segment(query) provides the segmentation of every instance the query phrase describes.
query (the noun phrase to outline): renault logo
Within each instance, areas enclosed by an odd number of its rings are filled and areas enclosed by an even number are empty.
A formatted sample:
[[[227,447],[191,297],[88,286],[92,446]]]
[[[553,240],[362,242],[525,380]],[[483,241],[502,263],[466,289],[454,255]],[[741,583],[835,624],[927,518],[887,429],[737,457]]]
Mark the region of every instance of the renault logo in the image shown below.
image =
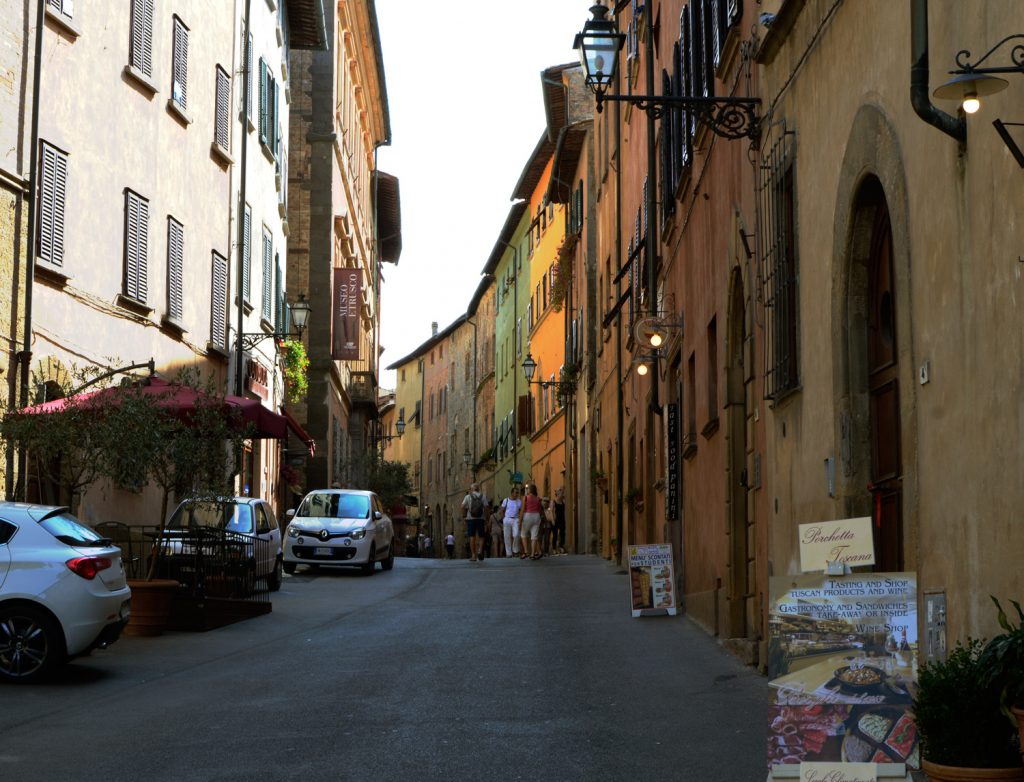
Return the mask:
[[[326,529],[322,529],[319,534],[319,538],[324,541],[327,541],[330,535],[329,531]]]

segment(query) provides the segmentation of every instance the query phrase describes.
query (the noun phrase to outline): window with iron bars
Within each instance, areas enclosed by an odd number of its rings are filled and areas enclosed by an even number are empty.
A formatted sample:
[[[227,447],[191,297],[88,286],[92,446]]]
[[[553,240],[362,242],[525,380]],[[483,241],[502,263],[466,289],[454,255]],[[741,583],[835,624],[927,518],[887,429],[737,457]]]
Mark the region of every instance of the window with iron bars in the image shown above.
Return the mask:
[[[795,215],[794,135],[792,131],[784,131],[763,156],[759,167],[758,202],[761,239],[759,243],[765,313],[765,398],[777,401],[799,386],[798,336],[799,332],[798,269],[796,250]]]

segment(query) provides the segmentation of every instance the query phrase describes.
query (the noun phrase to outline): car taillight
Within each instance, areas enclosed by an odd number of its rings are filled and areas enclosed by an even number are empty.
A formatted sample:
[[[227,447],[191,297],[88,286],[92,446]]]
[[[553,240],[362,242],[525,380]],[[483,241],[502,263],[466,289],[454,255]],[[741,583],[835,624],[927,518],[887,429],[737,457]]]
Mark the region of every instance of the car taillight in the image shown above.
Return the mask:
[[[87,557],[80,557],[71,559],[66,562],[67,567],[76,574],[88,580],[94,579],[98,573],[112,566],[112,561],[107,557],[89,556]]]

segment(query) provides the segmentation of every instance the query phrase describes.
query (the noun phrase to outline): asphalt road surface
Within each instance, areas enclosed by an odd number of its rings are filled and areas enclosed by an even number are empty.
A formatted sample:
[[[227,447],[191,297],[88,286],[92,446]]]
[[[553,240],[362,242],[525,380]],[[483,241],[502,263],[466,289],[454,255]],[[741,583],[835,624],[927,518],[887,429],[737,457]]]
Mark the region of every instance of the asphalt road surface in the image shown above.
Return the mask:
[[[270,614],[205,633],[169,633],[157,638],[128,638],[73,663],[46,685],[0,687],[0,781],[43,780],[171,780],[677,780],[689,782],[759,782],[765,779],[767,687],[762,676],[736,662],[685,617],[630,617],[627,576],[613,564],[591,557],[567,556],[538,561],[490,560],[483,562],[398,559],[394,570],[366,577],[353,570],[304,572],[286,578]]]

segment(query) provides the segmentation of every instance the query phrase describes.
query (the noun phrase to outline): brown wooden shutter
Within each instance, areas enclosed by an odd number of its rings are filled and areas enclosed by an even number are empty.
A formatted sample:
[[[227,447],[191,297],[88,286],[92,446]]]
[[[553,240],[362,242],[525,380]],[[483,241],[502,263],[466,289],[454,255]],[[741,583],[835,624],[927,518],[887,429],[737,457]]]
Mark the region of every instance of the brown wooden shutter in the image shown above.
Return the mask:
[[[230,139],[229,130],[230,125],[229,118],[230,96],[230,80],[226,71],[218,66],[216,70],[216,95],[215,118],[215,143],[225,150],[229,150]]]
[[[152,76],[152,48],[154,4],[153,0],[132,0],[131,19],[130,64],[147,76]]]
[[[168,313],[169,317],[179,322],[183,321],[183,267],[184,245],[184,230],[182,225],[172,218],[168,216],[168,277],[167,281],[168,289]]]
[[[42,147],[39,205],[40,214],[39,225],[38,256],[43,260],[58,266],[63,266],[64,254],[64,219],[67,171],[67,155],[59,150],[43,142]]]
[[[528,435],[532,433],[533,429],[533,419],[532,400],[530,394],[518,396],[516,423],[517,431],[516,436]]]
[[[140,302],[145,302],[148,291],[148,230],[149,202],[130,190],[126,190],[125,266],[124,295]]]
[[[228,274],[228,260],[216,252],[212,252],[211,334],[210,339],[211,344],[222,349],[226,349],[227,294]]]
[[[182,109],[187,108],[188,37],[189,33],[188,29],[179,18],[175,17],[174,22],[173,56],[172,67],[172,88],[171,92],[172,98]]]

